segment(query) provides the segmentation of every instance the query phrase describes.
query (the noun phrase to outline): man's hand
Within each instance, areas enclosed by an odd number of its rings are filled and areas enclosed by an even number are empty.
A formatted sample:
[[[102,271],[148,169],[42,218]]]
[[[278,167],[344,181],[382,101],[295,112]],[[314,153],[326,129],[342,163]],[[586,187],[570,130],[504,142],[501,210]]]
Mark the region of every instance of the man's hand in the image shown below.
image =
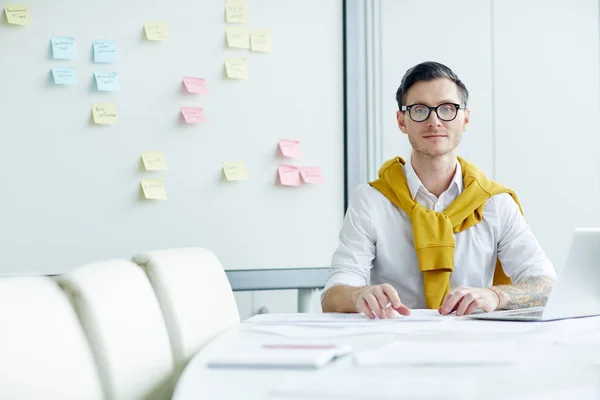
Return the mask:
[[[399,296],[396,290],[388,283],[364,287],[353,292],[352,300],[355,305],[357,312],[361,312],[373,320],[376,316],[382,319],[389,318],[394,318],[394,310],[403,315],[409,315],[410,311],[406,306],[402,304]]]
[[[460,316],[470,314],[479,309],[488,312],[496,310],[499,306],[500,301],[498,295],[493,289],[485,288],[459,287],[447,293],[441,306],[438,310],[440,314],[446,315],[456,311],[456,315]]]

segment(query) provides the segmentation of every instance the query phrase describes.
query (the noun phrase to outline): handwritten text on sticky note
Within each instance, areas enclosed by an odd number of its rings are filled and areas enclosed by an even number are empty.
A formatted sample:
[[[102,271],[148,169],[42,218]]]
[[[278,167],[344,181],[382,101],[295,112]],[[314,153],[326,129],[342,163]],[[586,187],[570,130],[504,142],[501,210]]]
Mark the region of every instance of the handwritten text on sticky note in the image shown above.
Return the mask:
[[[227,180],[232,181],[248,180],[249,178],[247,168],[243,162],[223,162],[223,171]]]
[[[248,20],[248,8],[246,2],[231,2],[226,4],[226,22],[231,23],[246,23]]]
[[[183,77],[183,82],[186,88],[187,92],[192,93],[200,94],[201,93],[207,93],[208,91],[204,78],[188,77]]]
[[[246,49],[250,48],[249,39],[248,27],[235,27],[231,26],[226,28],[226,35],[227,43],[228,47],[235,48],[241,48]]]
[[[300,142],[296,140],[285,139],[281,139],[279,142],[279,147],[281,151],[284,156],[289,158],[300,159],[302,158],[302,154],[300,146]]]
[[[115,63],[117,54],[117,45],[115,40],[93,40],[93,45],[94,63]]]
[[[156,200],[167,200],[167,198],[163,180],[142,180],[141,184],[145,199]]]
[[[251,34],[251,50],[258,52],[272,52],[272,36],[271,31],[267,30],[253,30]]]
[[[226,74],[229,79],[248,79],[248,72],[247,63],[245,58],[229,58],[225,60],[225,66]]]
[[[186,123],[191,124],[195,124],[201,122],[205,122],[206,120],[204,113],[202,108],[194,107],[181,107],[181,113]]]
[[[305,183],[324,183],[325,181],[320,167],[300,167],[300,173]]]
[[[117,117],[116,106],[113,104],[96,102],[92,104],[92,111],[93,119],[96,124],[101,124],[112,125],[117,124],[118,120]]]
[[[120,91],[120,86],[117,72],[95,72],[94,74],[96,82],[97,88],[100,91]]]
[[[301,184],[299,169],[297,167],[288,165],[278,165],[278,172],[280,184],[286,186],[300,186]]]
[[[55,84],[60,85],[69,85],[78,83],[78,79],[75,67],[53,67],[52,70],[53,79]]]
[[[4,8],[6,17],[9,24],[22,25],[30,25],[31,21],[29,11],[29,7],[24,5],[6,5]]]
[[[167,23],[163,22],[147,22],[144,24],[144,28],[147,39],[153,41],[167,41],[169,38]]]
[[[54,37],[51,39],[52,51],[54,59],[75,59],[77,55],[75,41],[75,37]]]
[[[161,171],[168,170],[168,168],[165,157],[164,152],[160,151],[144,151],[141,156],[145,169],[149,171]]]

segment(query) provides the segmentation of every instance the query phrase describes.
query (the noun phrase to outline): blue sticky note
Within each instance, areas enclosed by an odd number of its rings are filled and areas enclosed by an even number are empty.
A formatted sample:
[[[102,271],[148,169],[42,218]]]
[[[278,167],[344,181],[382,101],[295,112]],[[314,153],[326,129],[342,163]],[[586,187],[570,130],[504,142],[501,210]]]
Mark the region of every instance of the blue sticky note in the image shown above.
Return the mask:
[[[94,63],[115,63],[117,54],[117,46],[115,40],[94,40],[93,45]]]
[[[100,91],[120,91],[120,86],[117,72],[95,72],[94,74],[96,82],[97,88]]]
[[[53,56],[54,59],[75,59],[77,55],[75,41],[75,37],[53,37],[51,40]]]
[[[65,85],[76,84],[78,83],[78,79],[75,67],[56,67],[52,68],[52,72],[54,83],[58,85]]]

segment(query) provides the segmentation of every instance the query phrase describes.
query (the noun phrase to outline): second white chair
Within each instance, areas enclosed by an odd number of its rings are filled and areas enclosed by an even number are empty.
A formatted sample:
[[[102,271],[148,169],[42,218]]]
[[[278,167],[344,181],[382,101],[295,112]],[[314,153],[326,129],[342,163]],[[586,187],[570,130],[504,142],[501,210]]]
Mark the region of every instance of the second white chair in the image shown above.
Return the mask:
[[[130,261],[116,260],[84,265],[58,278],[59,284],[70,297],[91,345],[107,400],[161,400],[170,398],[173,390],[173,359],[166,327],[156,296],[148,279],[143,270]]]

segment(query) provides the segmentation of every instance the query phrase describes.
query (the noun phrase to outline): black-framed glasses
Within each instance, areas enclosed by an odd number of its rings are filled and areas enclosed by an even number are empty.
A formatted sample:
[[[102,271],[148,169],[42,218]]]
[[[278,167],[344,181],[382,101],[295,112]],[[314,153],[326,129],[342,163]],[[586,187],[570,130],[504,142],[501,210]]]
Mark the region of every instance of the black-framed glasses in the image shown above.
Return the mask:
[[[435,107],[431,107],[423,104],[414,104],[406,106],[402,106],[401,111],[408,111],[412,120],[416,122],[421,122],[425,121],[429,118],[432,111],[435,111],[438,118],[443,121],[448,122],[455,119],[460,109],[465,109],[465,104],[449,103],[442,103]]]

